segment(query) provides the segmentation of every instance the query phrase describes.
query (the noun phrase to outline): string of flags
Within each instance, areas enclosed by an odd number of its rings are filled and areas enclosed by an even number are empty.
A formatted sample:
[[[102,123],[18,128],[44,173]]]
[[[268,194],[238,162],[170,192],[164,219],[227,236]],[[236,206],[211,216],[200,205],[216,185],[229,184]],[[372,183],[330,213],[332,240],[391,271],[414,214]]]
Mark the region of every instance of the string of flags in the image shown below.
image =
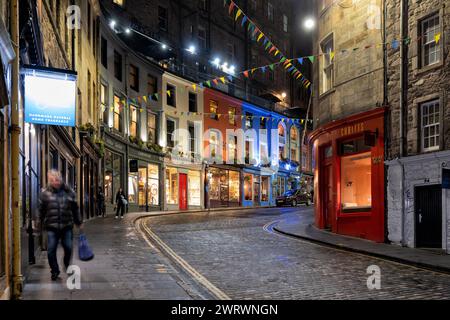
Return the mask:
[[[228,12],[230,16],[232,16],[236,22],[242,17],[241,25],[244,29],[247,23],[247,30],[250,34],[253,40],[261,44],[268,53],[279,59],[280,63],[284,66],[288,73],[290,73],[295,79],[300,81],[307,90],[310,87],[311,83],[301,72],[295,65],[293,61],[298,61],[296,60],[288,59],[278,47],[274,43],[269,37],[265,35],[261,29],[256,25],[233,0],[228,1],[224,2],[225,7],[228,3],[229,5]],[[241,72],[247,79],[249,76],[249,72],[253,71],[253,69]]]

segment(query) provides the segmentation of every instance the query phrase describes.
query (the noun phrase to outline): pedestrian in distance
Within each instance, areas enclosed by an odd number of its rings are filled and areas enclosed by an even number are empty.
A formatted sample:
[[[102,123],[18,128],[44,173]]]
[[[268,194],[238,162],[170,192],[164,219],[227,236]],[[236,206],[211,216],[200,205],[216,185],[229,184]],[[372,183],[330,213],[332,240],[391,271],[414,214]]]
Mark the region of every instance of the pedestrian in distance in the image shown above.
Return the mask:
[[[105,217],[106,212],[105,207],[105,196],[103,192],[102,187],[99,187],[98,190],[97,200],[98,216]]]
[[[50,170],[47,175],[48,180],[48,184],[47,188],[43,189],[39,197],[39,222],[47,232],[48,246],[47,252],[48,260],[51,270],[51,278],[53,281],[57,280],[60,273],[59,266],[57,260],[57,248],[60,240],[64,250],[64,266],[66,271],[70,264],[72,256],[73,234],[73,230],[74,224],[78,226],[80,233],[83,229],[83,224],[76,199],[76,195],[62,180],[60,172],[55,170]]]
[[[123,219],[124,214],[126,207],[128,204],[124,193],[122,188],[120,188],[117,193],[116,196],[115,200],[116,206],[116,214],[115,218],[118,219],[120,214],[121,219]]]

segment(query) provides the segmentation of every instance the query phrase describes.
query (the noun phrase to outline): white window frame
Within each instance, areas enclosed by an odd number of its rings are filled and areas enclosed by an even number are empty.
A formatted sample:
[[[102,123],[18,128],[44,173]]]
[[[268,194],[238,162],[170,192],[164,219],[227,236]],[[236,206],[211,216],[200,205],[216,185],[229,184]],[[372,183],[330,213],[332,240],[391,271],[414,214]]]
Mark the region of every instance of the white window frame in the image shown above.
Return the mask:
[[[333,89],[334,85],[334,63],[331,57],[331,52],[334,51],[334,37],[332,33],[325,38],[321,41],[320,46],[320,50],[323,55],[323,58],[319,60],[321,61],[320,72],[321,79],[320,84],[320,93],[322,94],[327,92]],[[331,42],[331,46],[327,46],[330,44]]]
[[[287,15],[285,13],[283,16],[283,28],[284,32],[288,33],[287,32],[289,31],[289,26],[288,28],[289,22],[289,20]]]
[[[422,151],[425,152],[436,151],[440,149],[440,129],[441,125],[440,116],[440,99],[436,99],[420,104],[421,129],[421,143]],[[434,137],[435,143],[433,146],[428,145],[428,147],[425,147],[425,139],[429,139]],[[429,133],[432,127],[434,130],[434,135],[425,135],[425,130],[426,132],[427,128]],[[433,107],[434,111],[431,115],[430,113],[430,107]],[[430,123],[430,116],[433,115],[433,121],[434,122]],[[426,124],[425,123],[424,119],[427,119]],[[436,120],[436,116],[437,118],[437,123]],[[425,115],[425,111],[427,112]]]
[[[421,67],[425,67],[437,64],[441,61],[441,47],[440,42],[436,44],[435,37],[436,34],[440,33],[441,19],[439,13],[434,14],[421,20],[420,23],[421,45],[420,49],[421,51]],[[427,47],[429,49],[429,53],[428,57],[432,56],[431,55],[431,49],[435,55],[437,59],[432,62],[428,61],[428,64],[425,60],[426,52]],[[425,25],[428,23],[436,19],[439,22],[426,32],[425,31]]]

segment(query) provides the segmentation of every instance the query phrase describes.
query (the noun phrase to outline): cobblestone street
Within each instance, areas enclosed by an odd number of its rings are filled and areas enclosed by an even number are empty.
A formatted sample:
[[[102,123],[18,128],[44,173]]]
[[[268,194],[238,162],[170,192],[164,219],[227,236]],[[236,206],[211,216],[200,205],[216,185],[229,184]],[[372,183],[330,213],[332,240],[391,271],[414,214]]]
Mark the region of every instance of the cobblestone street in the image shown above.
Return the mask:
[[[145,218],[145,223],[162,242],[218,289],[232,299],[424,299],[450,299],[450,276],[393,262],[358,254],[330,248],[269,232],[263,227],[275,221],[298,218],[311,219],[312,209],[300,208],[265,209],[208,213],[194,213]],[[371,290],[367,289],[367,268],[373,264],[381,268],[381,290]]]

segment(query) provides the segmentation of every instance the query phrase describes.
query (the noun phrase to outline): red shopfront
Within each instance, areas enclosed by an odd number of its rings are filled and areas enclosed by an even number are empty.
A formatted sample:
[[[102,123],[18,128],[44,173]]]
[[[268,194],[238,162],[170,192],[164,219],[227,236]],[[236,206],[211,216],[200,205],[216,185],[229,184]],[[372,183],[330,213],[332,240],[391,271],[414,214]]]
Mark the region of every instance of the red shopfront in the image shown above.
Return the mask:
[[[329,229],[335,233],[358,237],[382,243],[385,239],[384,228],[384,116],[387,108],[378,108],[371,111],[352,116],[329,124],[317,129],[311,134],[310,138],[314,146],[314,156],[315,166],[314,170],[315,220],[316,226],[321,229]]]

